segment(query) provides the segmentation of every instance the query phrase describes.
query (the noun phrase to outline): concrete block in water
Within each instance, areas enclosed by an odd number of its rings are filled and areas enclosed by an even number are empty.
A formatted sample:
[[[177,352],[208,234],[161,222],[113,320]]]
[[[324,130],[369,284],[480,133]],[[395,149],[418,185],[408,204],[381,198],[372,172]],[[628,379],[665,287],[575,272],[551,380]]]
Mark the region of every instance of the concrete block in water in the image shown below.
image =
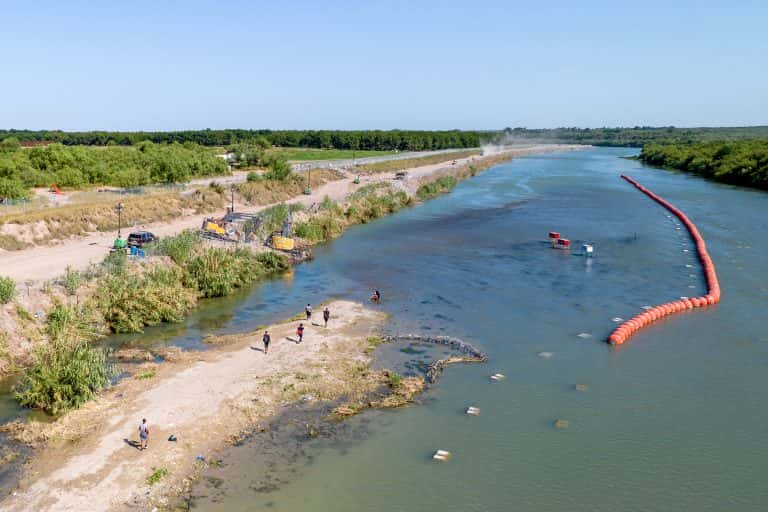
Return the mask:
[[[504,375],[500,373],[497,373],[490,376],[490,379],[494,381],[500,381],[505,379],[506,378],[505,375]]]
[[[581,392],[585,392],[588,390],[588,386],[585,384],[576,384],[575,387],[576,390]]]
[[[538,357],[545,359],[551,358],[554,354],[551,352],[540,352],[539,354],[538,352]]]
[[[576,336],[582,339],[587,339],[591,337],[591,334],[584,332],[579,334]]]
[[[480,414],[480,410],[479,408],[474,406],[470,406],[466,411],[466,414],[471,415],[477,416]]]
[[[448,451],[442,450],[437,450],[433,456],[433,460],[442,461],[447,461],[450,459],[451,455],[452,454]]]
[[[569,426],[569,421],[564,419],[559,419],[555,421],[555,427],[559,429],[567,429]]]

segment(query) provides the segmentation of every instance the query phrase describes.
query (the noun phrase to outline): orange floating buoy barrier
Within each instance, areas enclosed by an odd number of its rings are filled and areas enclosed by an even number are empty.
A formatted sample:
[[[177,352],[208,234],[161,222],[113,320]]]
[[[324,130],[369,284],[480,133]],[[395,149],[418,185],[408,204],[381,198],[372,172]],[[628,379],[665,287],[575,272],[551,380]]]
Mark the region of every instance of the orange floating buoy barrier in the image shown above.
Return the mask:
[[[721,296],[721,291],[714,264],[706,249],[706,243],[694,223],[678,208],[641,185],[629,176],[623,175],[621,177],[672,213],[686,228],[696,247],[703,274],[706,280],[708,291],[706,295],[698,297],[685,298],[675,301],[657,305],[633,317],[621,324],[609,335],[608,340],[612,345],[621,345],[636,331],[670,314],[695,308],[711,306],[720,302]],[[563,241],[559,239],[559,233],[555,233],[558,237],[558,243]],[[554,232],[550,232],[551,239]]]

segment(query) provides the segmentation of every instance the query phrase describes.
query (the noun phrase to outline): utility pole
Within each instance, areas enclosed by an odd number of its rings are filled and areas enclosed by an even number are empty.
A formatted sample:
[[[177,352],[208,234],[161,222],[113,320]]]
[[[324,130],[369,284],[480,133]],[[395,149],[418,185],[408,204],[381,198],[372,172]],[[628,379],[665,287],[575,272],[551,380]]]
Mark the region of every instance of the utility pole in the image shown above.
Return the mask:
[[[234,193],[236,188],[235,184],[232,184],[231,187],[231,213],[234,213]]]
[[[123,209],[123,207],[122,203],[118,203],[115,207],[115,211],[117,212],[118,216],[118,239],[121,238],[121,213]]]

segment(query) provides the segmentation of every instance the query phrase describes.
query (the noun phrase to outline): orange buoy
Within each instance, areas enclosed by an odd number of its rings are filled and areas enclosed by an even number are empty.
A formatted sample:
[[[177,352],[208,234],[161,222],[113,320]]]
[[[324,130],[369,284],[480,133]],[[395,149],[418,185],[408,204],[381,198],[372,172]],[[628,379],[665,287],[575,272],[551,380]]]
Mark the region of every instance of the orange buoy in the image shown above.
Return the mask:
[[[670,314],[694,308],[709,306],[719,303],[721,299],[721,291],[714,264],[706,249],[706,242],[695,225],[681,210],[640,184],[629,176],[621,175],[621,178],[628,182],[669,211],[685,226],[696,248],[698,257],[707,286],[707,294],[703,296],[682,299],[657,305],[627,320],[612,332],[608,339],[614,345],[622,344],[636,331]]]

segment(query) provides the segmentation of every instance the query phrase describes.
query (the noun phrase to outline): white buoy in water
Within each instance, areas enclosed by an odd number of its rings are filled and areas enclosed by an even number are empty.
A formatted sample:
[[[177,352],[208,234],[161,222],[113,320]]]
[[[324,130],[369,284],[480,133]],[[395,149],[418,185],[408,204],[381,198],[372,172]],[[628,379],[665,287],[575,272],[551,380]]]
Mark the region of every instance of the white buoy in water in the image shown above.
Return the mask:
[[[546,359],[550,358],[554,355],[553,354],[552,352],[540,352],[539,354],[538,352],[538,357]]]
[[[479,416],[480,414],[480,410],[479,408],[474,406],[470,406],[466,411],[466,414],[470,415]]]
[[[641,307],[643,308],[641,309],[648,310],[652,309],[652,306],[649,305],[645,305]]]
[[[591,244],[584,244],[582,247],[585,257],[592,257],[594,254],[594,246]]]
[[[500,373],[497,373],[490,376],[490,379],[494,381],[500,381],[504,379],[505,379],[505,375],[504,375]]]
[[[620,317],[614,317],[613,319],[612,317],[612,322],[617,323],[621,322],[624,320]]]
[[[449,451],[441,450],[437,450],[433,456],[432,458],[435,460],[442,461],[447,461],[451,457],[451,453]]]
[[[591,334],[589,333],[583,332],[579,334],[576,336],[582,339],[587,339],[591,337]]]

